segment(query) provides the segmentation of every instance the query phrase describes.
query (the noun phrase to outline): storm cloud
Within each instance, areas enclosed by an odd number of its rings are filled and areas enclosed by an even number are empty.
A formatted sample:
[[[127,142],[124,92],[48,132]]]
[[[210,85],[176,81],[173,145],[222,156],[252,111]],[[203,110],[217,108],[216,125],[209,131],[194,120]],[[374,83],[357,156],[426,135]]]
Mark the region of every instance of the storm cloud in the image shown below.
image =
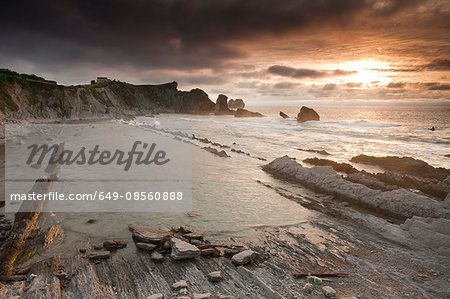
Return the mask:
[[[304,78],[317,78],[346,76],[357,73],[355,71],[337,70],[317,70],[311,69],[295,68],[284,66],[279,65],[269,66],[268,71],[269,73],[281,76],[290,77],[299,79]]]

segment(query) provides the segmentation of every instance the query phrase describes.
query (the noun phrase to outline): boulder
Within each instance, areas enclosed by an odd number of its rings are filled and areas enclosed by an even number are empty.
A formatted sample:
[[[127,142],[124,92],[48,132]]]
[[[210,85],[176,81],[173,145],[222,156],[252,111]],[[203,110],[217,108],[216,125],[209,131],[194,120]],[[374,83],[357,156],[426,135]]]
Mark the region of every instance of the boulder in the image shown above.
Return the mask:
[[[235,112],[234,111],[229,109],[228,106],[227,100],[227,96],[220,94],[216,102],[215,109],[215,115],[234,115]]]
[[[281,111],[280,110],[279,114],[282,118],[286,119],[290,117],[289,116],[283,112]]]
[[[137,225],[132,225],[128,227],[132,231],[132,235],[135,240],[143,242],[156,244],[160,245],[164,243],[173,237],[172,233],[168,231],[159,229],[153,227]]]
[[[259,254],[252,250],[246,250],[234,255],[231,260],[232,260],[233,263],[237,265],[244,265],[249,263],[258,256],[258,255]]]
[[[297,116],[297,121],[301,122],[312,121],[320,121],[320,117],[317,112],[313,109],[305,106],[302,106]]]
[[[230,99],[228,102],[228,108],[236,109],[239,108],[243,109],[245,106],[245,104],[243,100],[241,99],[235,99],[237,100]]]
[[[236,116],[234,117],[263,117],[264,115],[258,112],[254,112],[244,109],[239,109],[241,108],[237,109],[234,115]]]
[[[193,258],[199,257],[201,253],[200,249],[193,245],[178,238],[175,237],[170,240],[170,243],[172,248],[171,257],[176,260],[188,259]]]

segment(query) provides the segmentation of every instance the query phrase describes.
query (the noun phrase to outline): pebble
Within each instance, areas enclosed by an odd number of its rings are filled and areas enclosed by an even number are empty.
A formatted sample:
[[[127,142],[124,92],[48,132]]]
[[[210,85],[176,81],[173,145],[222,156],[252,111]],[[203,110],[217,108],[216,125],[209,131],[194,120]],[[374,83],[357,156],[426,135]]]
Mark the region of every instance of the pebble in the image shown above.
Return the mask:
[[[198,294],[194,293],[193,295],[193,299],[211,299],[213,298],[211,294],[212,293],[206,293]]]
[[[164,260],[164,256],[161,254],[157,252],[153,252],[151,255],[151,258],[153,262],[158,263],[163,262]]]
[[[223,277],[221,272],[219,271],[215,271],[208,274],[208,280],[210,280],[212,282],[218,282],[224,279],[223,278]]]
[[[311,293],[313,290],[313,285],[311,283],[307,283],[303,286],[302,290],[307,293]]]
[[[332,288],[329,286],[326,286],[322,287],[322,290],[324,294],[327,298],[335,298],[336,296],[336,291]]]
[[[171,285],[173,286],[171,286],[173,290],[179,290],[185,288],[189,287],[188,286],[186,280],[181,280],[173,284]]]
[[[246,250],[234,255],[232,258],[232,262],[238,265],[243,265],[247,264],[257,257],[258,255],[259,254],[252,250]]]

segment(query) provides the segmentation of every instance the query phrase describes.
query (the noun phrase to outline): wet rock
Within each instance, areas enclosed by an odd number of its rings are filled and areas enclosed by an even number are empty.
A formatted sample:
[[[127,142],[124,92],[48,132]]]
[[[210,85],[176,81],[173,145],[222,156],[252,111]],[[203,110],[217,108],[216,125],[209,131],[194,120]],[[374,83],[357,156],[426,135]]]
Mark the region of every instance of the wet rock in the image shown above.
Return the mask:
[[[227,101],[228,97],[222,94],[219,94],[219,95],[216,101],[215,110],[215,115],[234,115],[235,112],[234,111],[229,109]]]
[[[151,257],[152,261],[156,263],[160,263],[164,261],[164,256],[161,254],[157,252],[153,252],[151,255]]]
[[[169,240],[174,236],[171,232],[165,230],[159,229],[153,227],[137,225],[132,225],[129,227],[132,232],[133,239],[143,242],[157,244],[159,245],[164,243]]]
[[[320,121],[320,117],[317,112],[313,109],[305,106],[302,106],[297,116],[297,121],[301,122],[312,121]]]
[[[104,242],[103,245],[104,248],[109,251],[115,251],[115,250],[123,248],[127,246],[127,242],[123,240],[108,240]]]
[[[152,252],[158,245],[153,244],[151,243],[147,243],[139,242],[135,244],[137,248],[143,250],[143,251],[147,251]]]
[[[209,281],[214,282],[218,282],[224,279],[223,278],[223,277],[221,272],[219,271],[216,271],[209,273],[208,276],[207,275]]]
[[[244,265],[249,263],[258,256],[258,255],[259,254],[252,250],[246,250],[234,255],[231,260],[232,260],[233,263],[237,265]]]
[[[447,178],[450,174],[450,169],[440,168],[436,168],[421,160],[416,159],[409,157],[401,157],[393,156],[381,157],[377,157],[365,155],[359,155],[354,157],[349,161],[356,163],[360,163],[379,166],[385,169],[393,171],[404,174],[408,174],[420,177],[434,178],[439,180],[443,180]]]
[[[195,246],[184,241],[178,238],[171,238],[170,242],[172,249],[171,257],[176,260],[188,259],[193,258],[200,256],[200,249],[199,249]]]
[[[164,295],[161,293],[157,293],[159,294],[154,294],[147,297],[146,299],[164,299]]]
[[[282,118],[286,119],[290,117],[289,116],[283,112],[281,111],[280,110],[279,114]]]
[[[200,294],[194,293],[193,295],[193,299],[211,299],[213,298],[211,294],[212,293],[204,293]]]
[[[234,115],[236,116],[234,117],[263,117],[264,115],[258,112],[254,112],[244,109],[237,109]]]
[[[243,100],[241,99],[235,99],[237,100],[230,99],[228,102],[228,108],[235,109],[239,108],[243,109],[245,106],[245,104]]]
[[[220,157],[230,157],[224,150],[218,151],[217,149],[210,147],[203,147],[203,149]]]
[[[92,253],[88,255],[89,260],[94,261],[105,259],[109,258],[111,254],[109,251],[97,251]]]
[[[183,289],[188,287],[188,285],[186,281],[187,280],[181,280],[177,282],[173,284],[172,284],[171,288],[174,290],[178,290]]]
[[[321,288],[323,289],[322,290],[324,294],[327,298],[336,298],[336,291],[332,288],[329,286],[325,286]]]

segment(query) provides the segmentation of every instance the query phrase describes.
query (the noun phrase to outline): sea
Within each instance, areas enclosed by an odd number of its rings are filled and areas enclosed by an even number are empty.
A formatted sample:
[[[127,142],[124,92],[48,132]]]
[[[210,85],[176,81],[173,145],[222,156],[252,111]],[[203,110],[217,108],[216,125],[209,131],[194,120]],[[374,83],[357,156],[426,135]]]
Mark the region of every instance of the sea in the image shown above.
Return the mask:
[[[182,132],[239,150],[250,155],[236,152],[194,140],[192,155],[192,213],[162,213],[158,212],[128,213],[113,212],[103,213],[65,213],[64,228],[75,235],[97,239],[129,237],[128,225],[137,224],[165,227],[188,225],[211,236],[224,237],[238,235],[251,235],[255,229],[293,225],[315,220],[320,215],[281,195],[267,185],[285,189],[299,197],[326,197],[294,183],[281,180],[264,172],[261,167],[278,157],[288,155],[304,166],[312,167],[301,161],[314,157],[330,159],[339,162],[348,162],[354,156],[361,154],[377,156],[407,156],[425,161],[432,166],[450,168],[450,135],[450,107],[314,107],[320,116],[320,121],[297,122],[295,118],[301,107],[275,106],[246,107],[246,109],[262,113],[266,117],[238,118],[232,116],[165,114],[141,116],[131,121],[106,121],[103,125],[114,124],[116,134],[121,134],[120,130],[133,132],[129,139],[150,140],[153,128],[174,132]],[[231,157],[219,157],[200,148],[210,146],[226,152]],[[375,167],[353,164],[357,168],[375,172],[383,170]],[[324,151],[331,155],[325,156],[317,153],[302,151],[298,149]],[[291,117],[285,120],[279,116],[280,110]],[[99,138],[115,138],[111,136],[85,136]],[[97,219],[96,223],[86,223],[90,219]]]

